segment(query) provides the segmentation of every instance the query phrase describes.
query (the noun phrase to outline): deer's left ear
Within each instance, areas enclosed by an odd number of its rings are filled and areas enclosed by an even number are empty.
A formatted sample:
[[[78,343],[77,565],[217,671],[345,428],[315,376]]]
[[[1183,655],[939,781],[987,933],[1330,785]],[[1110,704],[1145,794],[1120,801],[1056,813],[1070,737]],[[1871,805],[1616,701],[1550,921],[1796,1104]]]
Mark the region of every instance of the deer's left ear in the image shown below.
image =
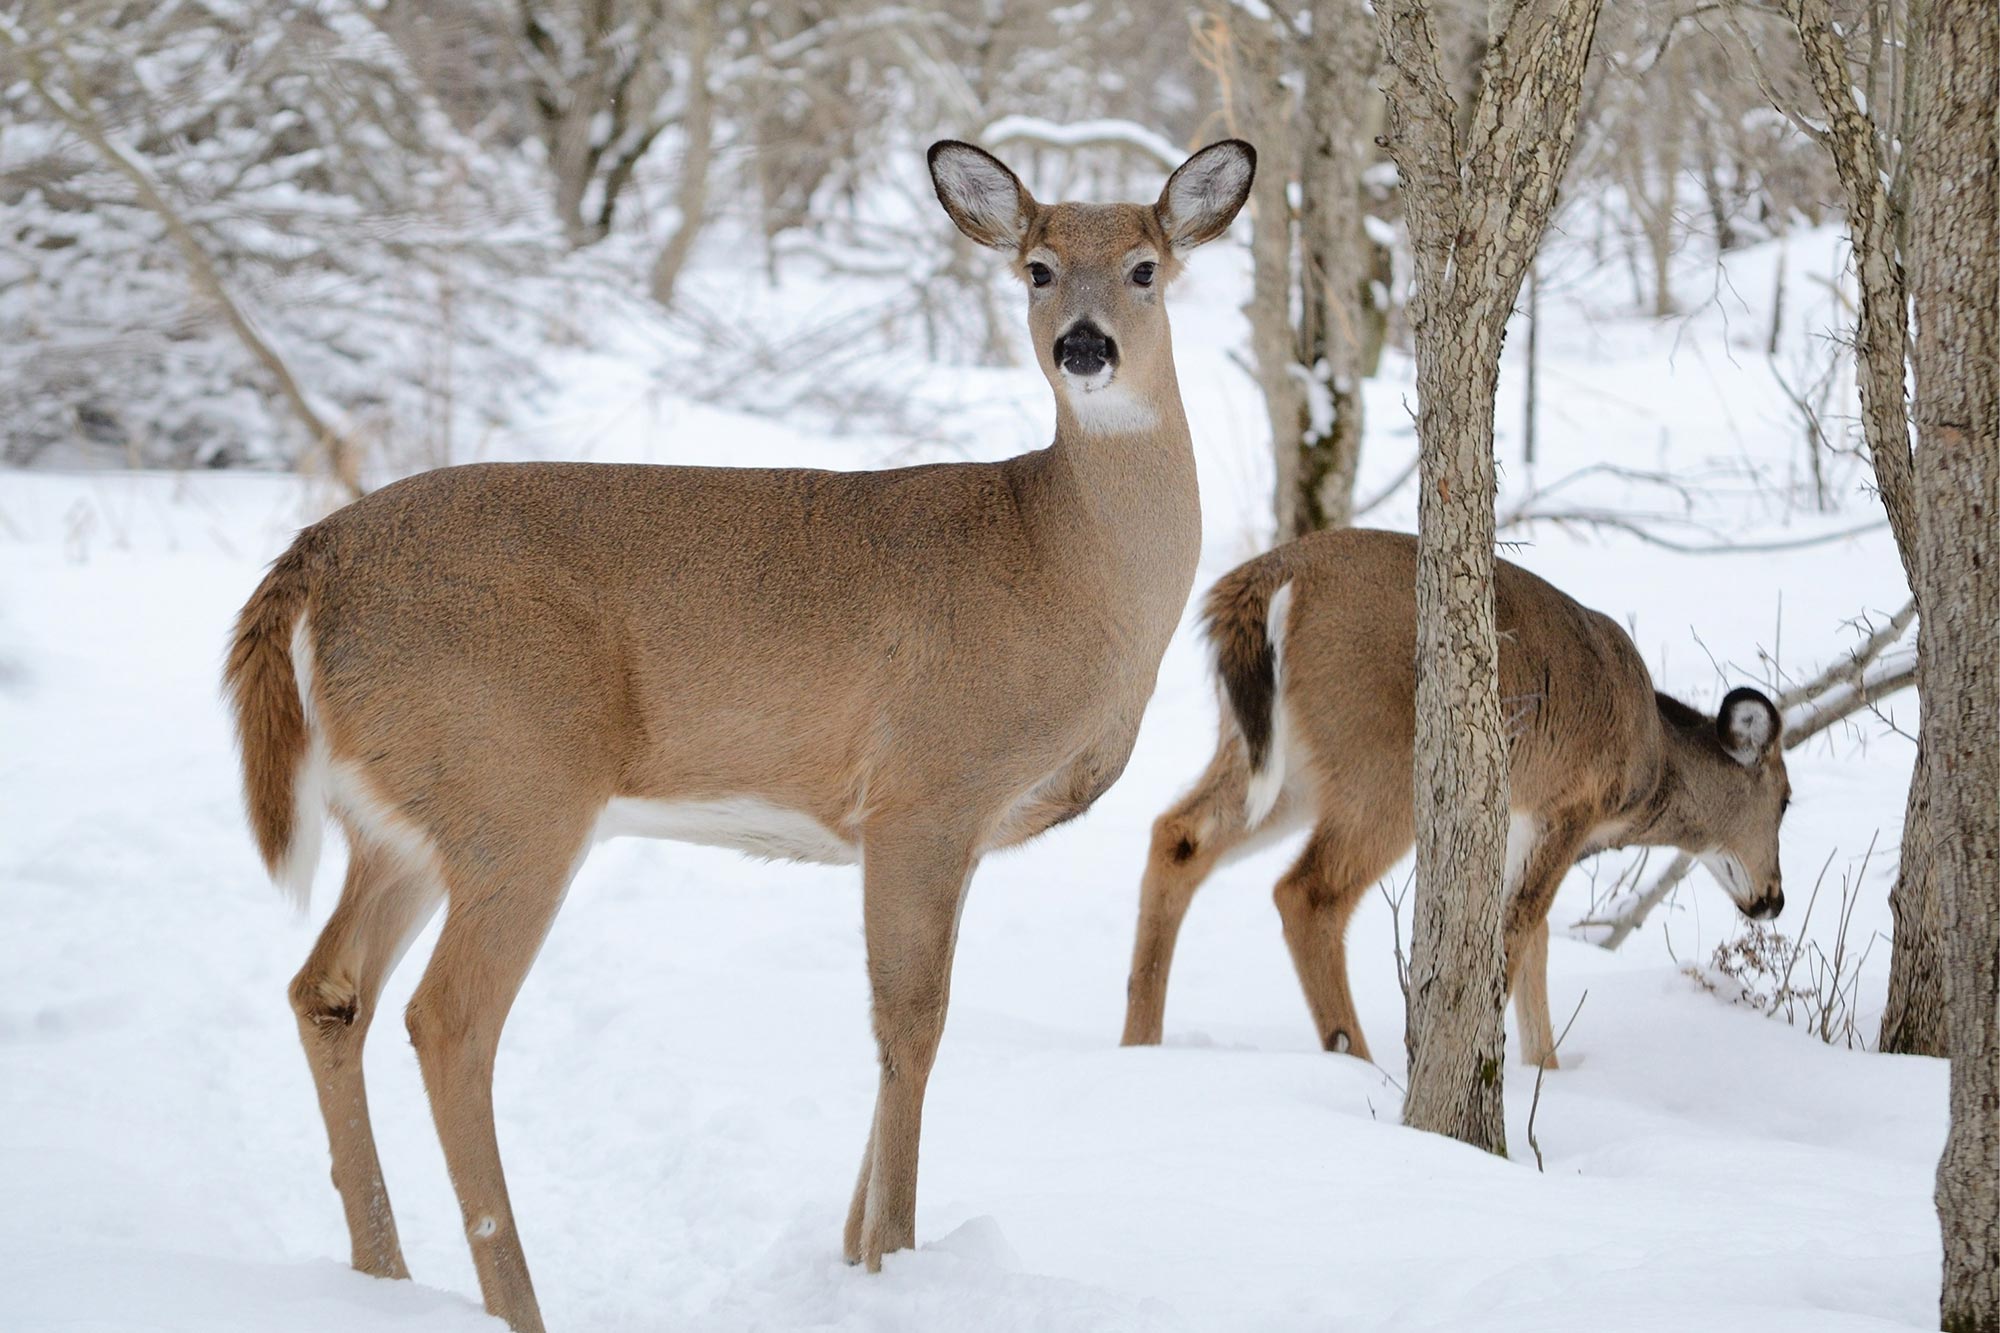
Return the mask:
[[[1197,152],[1172,174],[1155,205],[1156,215],[1174,252],[1184,252],[1224,234],[1247,198],[1256,170],[1256,150],[1244,141],[1232,139],[1218,142]]]
[[[1726,695],[1718,711],[1716,723],[1718,739],[1733,760],[1747,767],[1763,763],[1775,750],[1782,736],[1781,720],[1776,706],[1761,692],[1748,688],[1736,688]]]

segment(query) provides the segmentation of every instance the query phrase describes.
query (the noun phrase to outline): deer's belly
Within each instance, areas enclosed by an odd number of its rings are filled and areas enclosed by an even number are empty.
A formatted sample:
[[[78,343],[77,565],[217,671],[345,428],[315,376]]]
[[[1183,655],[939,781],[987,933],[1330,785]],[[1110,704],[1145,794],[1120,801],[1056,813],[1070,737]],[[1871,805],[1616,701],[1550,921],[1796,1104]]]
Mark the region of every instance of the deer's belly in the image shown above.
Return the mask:
[[[613,798],[600,816],[595,829],[595,840],[621,836],[641,836],[729,848],[763,858],[851,865],[859,861],[858,849],[807,813],[747,796],[697,801],[665,801],[630,798]]]

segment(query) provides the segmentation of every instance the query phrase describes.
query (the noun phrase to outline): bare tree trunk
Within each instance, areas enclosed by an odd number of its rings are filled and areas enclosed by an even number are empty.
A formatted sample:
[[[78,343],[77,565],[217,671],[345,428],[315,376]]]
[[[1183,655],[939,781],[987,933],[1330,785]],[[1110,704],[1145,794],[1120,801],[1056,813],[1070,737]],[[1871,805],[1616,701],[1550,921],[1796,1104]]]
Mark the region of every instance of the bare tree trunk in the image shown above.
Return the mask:
[[[1303,105],[1306,137],[1302,164],[1299,258],[1302,302],[1295,358],[1312,384],[1299,434],[1298,493],[1291,508],[1296,531],[1279,530],[1280,542],[1317,529],[1345,527],[1351,523],[1364,426],[1361,380],[1375,369],[1386,313],[1374,298],[1361,203],[1361,180],[1368,163],[1371,78],[1379,50],[1362,0],[1314,0],[1306,51]]]
[[[714,42],[714,23],[708,4],[695,4],[686,34],[689,50],[688,87],[682,120],[684,148],[675,198],[677,213],[676,229],[663,246],[652,267],[649,282],[652,298],[663,306],[671,303],[677,280],[705,220],[713,142],[714,119],[708,65]]]
[[[1480,90],[1461,146],[1458,110],[1443,76],[1435,31],[1423,0],[1381,0],[1377,14],[1388,68],[1389,150],[1400,170],[1417,268],[1410,309],[1416,339],[1421,485],[1419,524],[1415,801],[1418,885],[1409,992],[1409,1079],[1404,1122],[1504,1154],[1504,953],[1501,934],[1508,753],[1498,700],[1497,641],[1493,617],[1494,505],[1493,409],[1505,323],[1547,224],[1574,138],[1585,67],[1602,0],[1519,0],[1492,15],[1495,33],[1481,70]]]
[[[1940,906],[1932,873],[1931,766],[1920,736],[1907,798],[1898,877],[1889,894],[1893,923],[1891,964],[1886,1003],[1878,1039],[1879,1051],[1936,1056],[1948,1055],[1944,944]]]
[[[1829,0],[1785,0],[1785,10],[1800,35],[1805,68],[1818,96],[1827,127],[1825,138],[1842,185],[1859,289],[1856,347],[1864,432],[1877,485],[1911,589],[1923,607],[1918,508],[1905,393],[1908,340],[1906,279],[1898,258],[1902,220],[1889,193],[1885,141],[1853,92],[1847,46],[1834,24]],[[1920,743],[1907,801],[1898,877],[1889,897],[1895,922],[1888,999],[1878,1043],[1883,1051],[1943,1056],[1946,1046],[1940,913],[1930,875],[1930,767]]]
[[[1293,94],[1284,82],[1284,58],[1279,39],[1268,24],[1238,13],[1224,19],[1234,34],[1239,60],[1237,91],[1244,109],[1243,132],[1259,146],[1259,169],[1250,202],[1252,229],[1252,292],[1248,308],[1252,358],[1270,426],[1275,467],[1274,504],[1279,542],[1299,533],[1300,449],[1307,412],[1305,387],[1295,372],[1295,334],[1292,318],[1294,227],[1289,191],[1298,155]]]
[[[1943,930],[1952,1123],[1936,1178],[1944,1255],[1941,1326],[1950,1333],[2000,1333],[2000,539],[2000,133],[2000,9],[1989,0],[1927,0],[1915,20],[1916,116],[1909,135],[1909,259],[1915,321],[1916,476],[1922,557],[1922,744],[1930,770],[1931,871]]]
[[[1240,113],[1240,130],[1259,145],[1260,165],[1252,206],[1253,292],[1248,307],[1254,368],[1271,426],[1275,479],[1273,502],[1277,542],[1351,522],[1364,425],[1361,380],[1374,372],[1387,326],[1375,271],[1376,246],[1364,230],[1363,175],[1372,158],[1371,85],[1378,51],[1362,0],[1315,0],[1303,29],[1230,9],[1214,18],[1235,52],[1224,93]]]
[[[583,68],[564,83],[552,77],[541,83],[538,106],[554,184],[554,203],[557,216],[571,245],[582,245],[601,238],[584,216],[584,200],[595,172],[599,154],[593,142],[593,121],[603,112],[606,68],[605,45],[613,23],[612,0],[586,0],[575,15],[582,28]],[[560,61],[552,35],[533,5],[522,5],[522,35],[526,46],[540,56],[553,75]]]

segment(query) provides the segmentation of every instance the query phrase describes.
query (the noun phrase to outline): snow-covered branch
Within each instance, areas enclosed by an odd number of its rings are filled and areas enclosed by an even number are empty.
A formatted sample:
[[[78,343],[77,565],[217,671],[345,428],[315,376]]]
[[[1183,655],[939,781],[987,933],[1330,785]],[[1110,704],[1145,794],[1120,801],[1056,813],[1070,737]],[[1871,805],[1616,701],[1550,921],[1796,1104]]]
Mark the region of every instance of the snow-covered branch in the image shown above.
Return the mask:
[[[1147,156],[1171,172],[1186,159],[1188,153],[1163,136],[1136,123],[1127,120],[1101,119],[1060,124],[1030,116],[1010,114],[992,122],[978,136],[987,146],[997,148],[1022,142],[1067,149],[1110,147],[1126,148]]]

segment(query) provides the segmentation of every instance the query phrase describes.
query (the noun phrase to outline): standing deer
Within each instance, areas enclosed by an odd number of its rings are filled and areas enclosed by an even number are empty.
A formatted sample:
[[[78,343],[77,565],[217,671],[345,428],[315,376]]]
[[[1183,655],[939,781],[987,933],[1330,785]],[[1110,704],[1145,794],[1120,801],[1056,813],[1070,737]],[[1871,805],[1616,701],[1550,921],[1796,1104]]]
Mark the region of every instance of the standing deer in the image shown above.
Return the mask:
[[[1137,1046],[1161,1041],[1166,984],[1178,930],[1195,891],[1217,865],[1310,823],[1304,851],[1274,889],[1286,941],[1324,1048],[1369,1058],[1348,986],[1343,940],[1358,899],[1413,845],[1416,540],[1407,534],[1350,530],[1313,534],[1245,563],[1217,582],[1205,610],[1226,705],[1214,756],[1191,792],[1155,821],[1144,879],[1123,1043]],[[1556,1067],[1546,988],[1547,915],[1564,874],[1582,855],[1632,845],[1673,846],[1697,857],[1752,919],[1769,919],[1783,910],[1778,827],[1790,797],[1777,708],[1755,689],[1731,690],[1713,719],[1656,690],[1633,642],[1617,624],[1505,560],[1496,562],[1495,597],[1502,707],[1512,711],[1505,949],[1524,1057],[1528,1064]]]
[[[595,840],[631,832],[808,861],[862,864],[866,948],[880,1066],[877,1102],[843,1238],[846,1258],[878,1270],[883,1254],[912,1245],[921,1107],[943,1025],[962,896],[981,857],[1081,814],[1120,776],[1192,583],[1201,537],[1195,469],[1162,296],[1189,250],[1225,232],[1249,191],[1256,154],[1233,139],[1204,148],[1173,173],[1155,205],[1041,205],[1003,164],[972,145],[941,141],[927,155],[939,201],[967,237],[1009,254],[1028,294],[1032,341],[1057,403],[1053,445],[1006,461],[862,472],[543,464],[446,468],[390,485],[300,533],[241,611],[225,673],[239,728],[250,821],[272,875],[305,901],[327,813],[342,826],[352,853],[342,897],[289,993],[320,1101],[358,1270],[407,1276],[369,1122],[360,1056],[385,977],[441,900],[446,922],[406,1014],[487,1307],[519,1331],[543,1327],[494,1140],[490,1084],[503,1021],[572,879]]]

